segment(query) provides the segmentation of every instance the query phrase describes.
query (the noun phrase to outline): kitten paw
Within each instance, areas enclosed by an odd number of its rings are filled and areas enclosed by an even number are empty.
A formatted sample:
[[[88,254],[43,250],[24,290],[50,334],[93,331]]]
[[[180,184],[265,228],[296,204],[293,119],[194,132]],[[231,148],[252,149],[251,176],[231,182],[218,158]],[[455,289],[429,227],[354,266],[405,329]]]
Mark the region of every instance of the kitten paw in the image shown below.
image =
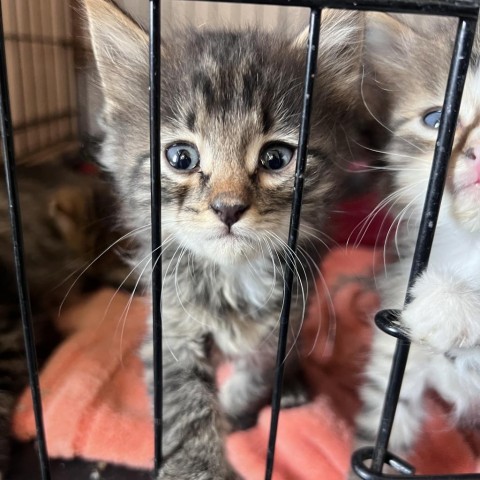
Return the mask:
[[[426,346],[436,352],[445,353],[456,348],[470,348],[480,344],[480,327],[477,321],[480,314],[480,292],[466,282],[444,271],[428,270],[419,277],[412,288],[413,301],[403,311],[401,321],[404,328],[412,341]]]

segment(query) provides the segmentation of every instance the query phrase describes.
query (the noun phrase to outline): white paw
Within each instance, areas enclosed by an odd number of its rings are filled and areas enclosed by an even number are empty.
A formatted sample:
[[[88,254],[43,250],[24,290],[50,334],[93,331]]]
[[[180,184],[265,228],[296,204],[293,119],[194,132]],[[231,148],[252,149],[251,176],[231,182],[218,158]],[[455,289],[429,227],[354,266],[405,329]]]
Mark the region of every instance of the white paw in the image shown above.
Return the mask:
[[[413,301],[406,308],[402,314],[401,322],[412,341],[426,346],[439,353],[445,353],[455,348],[469,348],[480,344],[480,290],[465,280],[444,271],[429,270],[420,276],[412,288]]]

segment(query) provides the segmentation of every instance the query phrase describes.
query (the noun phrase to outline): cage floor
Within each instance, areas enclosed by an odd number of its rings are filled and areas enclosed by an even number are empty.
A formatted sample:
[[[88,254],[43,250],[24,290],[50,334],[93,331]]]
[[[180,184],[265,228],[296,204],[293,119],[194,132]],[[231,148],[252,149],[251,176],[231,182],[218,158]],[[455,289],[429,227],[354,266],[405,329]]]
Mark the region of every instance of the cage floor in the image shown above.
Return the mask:
[[[78,460],[69,461],[57,460],[51,460],[51,475],[53,480],[147,480],[151,479],[148,472],[142,471],[134,471],[129,469]],[[27,480],[40,479],[40,475],[38,463],[38,457],[32,442],[28,444],[18,444],[14,447],[10,473],[5,480]]]

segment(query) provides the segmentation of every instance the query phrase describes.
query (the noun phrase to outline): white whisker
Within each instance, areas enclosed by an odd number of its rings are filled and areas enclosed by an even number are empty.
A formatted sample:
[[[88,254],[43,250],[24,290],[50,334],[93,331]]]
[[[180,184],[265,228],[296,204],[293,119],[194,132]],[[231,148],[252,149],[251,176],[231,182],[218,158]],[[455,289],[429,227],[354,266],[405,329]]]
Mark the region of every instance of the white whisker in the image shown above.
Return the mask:
[[[133,230],[124,235],[118,239],[103,251],[83,269],[80,273],[75,279],[67,291],[62,301],[59,306],[58,316],[60,316],[63,306],[68,296],[83,274],[97,261],[107,252],[114,246],[126,238],[144,230],[150,227],[150,225],[144,225]]]

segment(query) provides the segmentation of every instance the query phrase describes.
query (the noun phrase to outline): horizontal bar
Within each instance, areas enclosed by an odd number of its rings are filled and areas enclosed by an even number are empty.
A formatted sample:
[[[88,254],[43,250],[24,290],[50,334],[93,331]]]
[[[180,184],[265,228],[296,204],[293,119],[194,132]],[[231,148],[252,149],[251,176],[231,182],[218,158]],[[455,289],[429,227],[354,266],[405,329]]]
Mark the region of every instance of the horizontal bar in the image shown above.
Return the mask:
[[[74,41],[70,38],[57,38],[38,35],[12,34],[4,34],[5,41],[19,42],[39,44],[55,46],[66,47],[64,48],[74,47]]]
[[[405,464],[405,470],[402,474],[379,473],[373,472],[370,468],[365,465],[365,460],[366,461],[372,458],[373,448],[369,447],[366,447],[356,451],[353,455],[353,462],[356,466],[356,472],[362,480],[479,480],[480,476],[478,473],[474,474],[457,474],[435,475],[416,475],[413,473],[407,473],[408,468]],[[391,466],[396,460],[404,466],[404,462],[391,454]]]
[[[76,154],[80,151],[82,145],[78,138],[70,132],[65,137],[54,143],[44,148],[38,149],[38,148],[29,150],[21,154],[16,156],[15,160],[17,165],[27,165],[31,166],[40,164],[61,158],[68,158],[65,156]]]
[[[394,13],[409,13],[457,17],[472,18],[476,18],[480,4],[480,0],[386,0],[382,1],[374,0],[208,0],[212,2],[224,3],[257,4],[296,7],[305,7],[319,9],[328,8],[352,10],[357,10],[380,11]],[[185,0],[194,2],[198,0]]]
[[[69,119],[78,116],[78,111],[74,109],[67,109],[51,115],[42,116],[31,120],[13,125],[14,132],[17,133],[33,128],[47,125],[54,122],[66,119]]]
[[[408,342],[409,340],[407,336],[398,325],[398,320],[401,315],[401,310],[387,309],[389,310],[382,310],[377,313],[374,318],[376,326],[384,332],[398,339],[403,340]]]

